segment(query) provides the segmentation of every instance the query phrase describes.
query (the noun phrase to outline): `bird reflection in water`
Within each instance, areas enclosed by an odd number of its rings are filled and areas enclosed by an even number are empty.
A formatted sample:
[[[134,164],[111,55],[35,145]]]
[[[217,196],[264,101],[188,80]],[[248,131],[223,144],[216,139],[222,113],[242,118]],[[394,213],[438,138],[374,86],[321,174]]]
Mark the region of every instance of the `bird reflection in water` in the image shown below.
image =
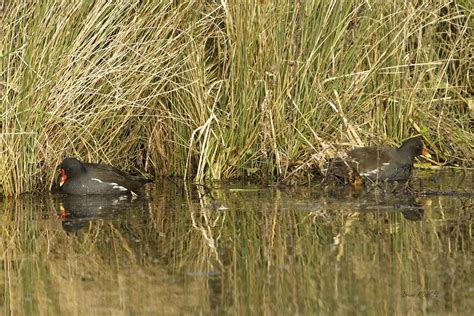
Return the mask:
[[[63,229],[67,232],[73,232],[87,228],[94,222],[106,220],[114,220],[118,218],[126,216],[133,206],[140,202],[129,195],[114,196],[92,195],[65,195],[60,197],[60,204],[59,208]]]

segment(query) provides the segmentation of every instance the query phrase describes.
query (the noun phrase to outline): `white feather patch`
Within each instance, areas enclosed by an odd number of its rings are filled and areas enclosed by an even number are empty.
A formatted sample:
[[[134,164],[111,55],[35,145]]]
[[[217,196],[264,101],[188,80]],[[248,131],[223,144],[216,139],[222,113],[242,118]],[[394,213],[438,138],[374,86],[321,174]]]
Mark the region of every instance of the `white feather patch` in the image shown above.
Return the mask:
[[[96,181],[100,183],[107,184],[107,185],[111,185],[113,189],[118,189],[120,191],[128,191],[128,189],[113,182],[104,182],[101,180],[97,178],[91,178],[91,180]]]
[[[367,171],[363,173],[361,173],[361,176],[369,176],[375,174],[376,174],[381,170],[379,169],[375,169],[373,170]]]
[[[118,189],[120,191],[128,191],[128,189],[122,186],[118,185],[114,185],[113,188],[114,189]]]
[[[382,167],[378,168],[368,171],[367,171],[363,173],[361,173],[361,176],[369,176],[374,175],[380,172],[380,171],[384,169],[384,167],[388,166],[391,164],[387,162],[388,163],[382,163]]]

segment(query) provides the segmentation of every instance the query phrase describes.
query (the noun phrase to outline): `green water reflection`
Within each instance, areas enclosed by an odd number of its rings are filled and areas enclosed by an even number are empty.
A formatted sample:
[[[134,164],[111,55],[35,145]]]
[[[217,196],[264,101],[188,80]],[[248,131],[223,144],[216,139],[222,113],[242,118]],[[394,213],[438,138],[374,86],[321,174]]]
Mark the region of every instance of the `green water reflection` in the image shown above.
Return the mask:
[[[211,192],[202,187],[167,181],[148,186],[145,198],[126,199],[94,197],[68,198],[52,194],[1,200],[2,226],[0,236],[2,272],[0,302],[4,314],[86,314],[234,314],[348,314],[361,313],[407,314],[436,313],[468,314],[474,310],[473,237],[473,173],[418,173],[413,185],[415,195],[373,189],[357,191],[349,187],[322,188],[315,186],[284,188],[237,184],[220,184]]]

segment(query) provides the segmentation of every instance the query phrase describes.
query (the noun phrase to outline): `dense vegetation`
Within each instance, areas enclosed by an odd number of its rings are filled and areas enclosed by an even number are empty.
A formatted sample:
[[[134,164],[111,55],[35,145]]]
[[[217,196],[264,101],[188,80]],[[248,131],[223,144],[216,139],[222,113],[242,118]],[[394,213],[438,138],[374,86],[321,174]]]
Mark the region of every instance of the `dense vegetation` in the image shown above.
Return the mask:
[[[86,160],[107,162],[130,171],[143,170],[153,175],[182,176],[199,181],[237,177],[273,178],[285,181],[305,176],[319,167],[340,148],[377,143],[394,145],[412,135],[421,134],[432,155],[432,163],[472,166],[474,137],[472,115],[473,30],[471,1],[375,1],[255,1],[129,1],[119,2],[93,1],[11,1],[2,2],[0,40],[1,50],[0,73],[0,192],[7,195],[48,189],[54,180],[58,163],[66,156],[77,156]]]

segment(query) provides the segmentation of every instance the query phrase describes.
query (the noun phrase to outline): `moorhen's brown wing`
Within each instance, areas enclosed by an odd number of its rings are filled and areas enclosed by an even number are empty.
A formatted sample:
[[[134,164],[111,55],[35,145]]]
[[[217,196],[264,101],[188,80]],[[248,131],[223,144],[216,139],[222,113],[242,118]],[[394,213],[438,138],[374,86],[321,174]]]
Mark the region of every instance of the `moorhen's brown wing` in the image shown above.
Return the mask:
[[[360,175],[364,175],[370,173],[376,173],[378,169],[383,168],[389,163],[391,162],[395,155],[396,149],[388,147],[368,147],[356,148],[348,152],[348,156],[352,158],[356,162],[356,170]]]

